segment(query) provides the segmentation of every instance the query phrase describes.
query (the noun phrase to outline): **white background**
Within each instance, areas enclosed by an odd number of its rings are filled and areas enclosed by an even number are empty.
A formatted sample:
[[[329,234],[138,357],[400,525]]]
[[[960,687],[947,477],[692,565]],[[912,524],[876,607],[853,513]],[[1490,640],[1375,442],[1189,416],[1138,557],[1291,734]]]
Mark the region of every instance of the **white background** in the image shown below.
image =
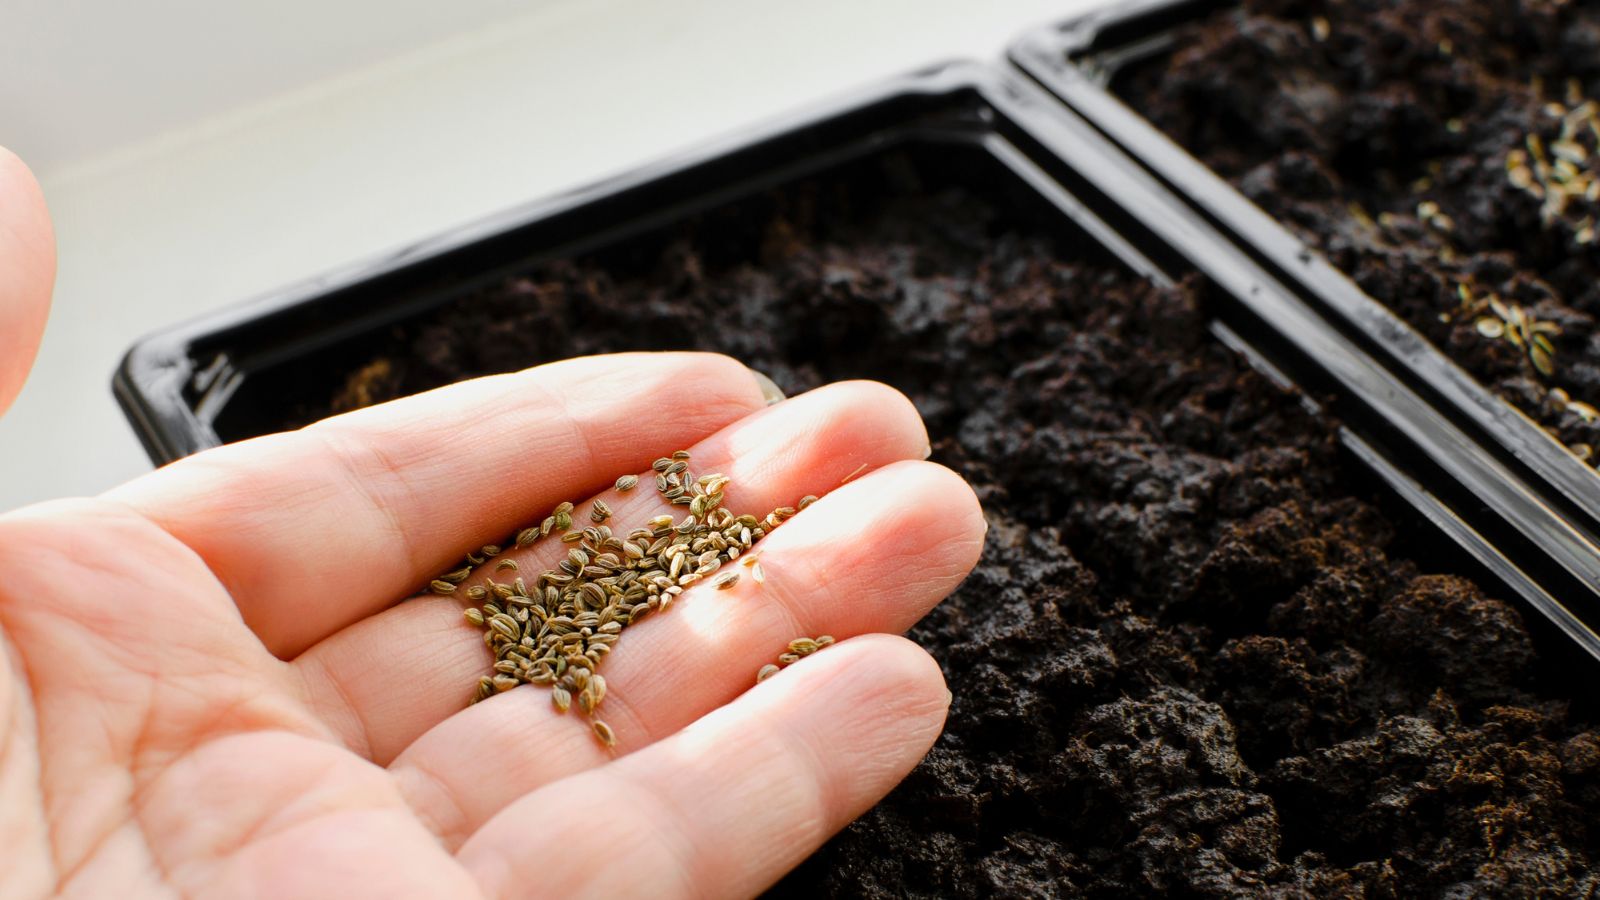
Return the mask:
[[[33,376],[0,428],[0,512],[39,499],[99,492],[150,467],[110,394],[110,376],[126,347],[147,332],[565,188],[591,181],[877,79],[956,57],[995,60],[1021,30],[1080,12],[1096,0],[694,0],[677,4],[647,0],[228,0],[0,0],[0,142],[22,154],[40,176],[56,223],[60,261],[54,308]]]

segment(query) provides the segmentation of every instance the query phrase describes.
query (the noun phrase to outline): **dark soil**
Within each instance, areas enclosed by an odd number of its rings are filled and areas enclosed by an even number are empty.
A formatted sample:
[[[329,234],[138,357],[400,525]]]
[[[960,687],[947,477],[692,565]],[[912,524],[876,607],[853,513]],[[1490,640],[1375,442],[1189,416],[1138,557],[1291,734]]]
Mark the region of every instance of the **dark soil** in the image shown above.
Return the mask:
[[[1600,4],[1555,0],[1249,0],[1179,31],[1175,53],[1125,72],[1115,87],[1130,105],[1224,176],[1470,372],[1591,462],[1600,462],[1600,333],[1600,245],[1593,239],[1600,192],[1582,190],[1600,171],[1596,131],[1585,123],[1572,126],[1584,158],[1571,169],[1575,194],[1561,210],[1542,214],[1543,201],[1511,180],[1518,154],[1531,159],[1530,135],[1551,163],[1566,115],[1600,94]],[[1509,339],[1480,334],[1477,320],[1495,315],[1486,302],[1490,294],[1556,326],[1554,364],[1546,375]]]
[[[1021,233],[984,201],[958,189],[925,190],[911,171],[893,167],[867,181],[898,186],[884,202],[861,201],[863,186],[809,185],[770,197],[741,213],[705,217],[661,242],[595,260],[550,264],[396,331],[392,350],[349,378],[340,407],[569,354],[644,345],[725,350],[768,372],[790,393],[842,378],[881,378],[907,391],[928,420],[937,459],[962,472],[980,492],[992,530],[978,571],[911,634],[940,660],[955,697],[946,733],[908,781],[775,888],[778,895],[973,897],[1091,895],[1579,894],[1599,888],[1600,839],[1587,813],[1600,799],[1600,735],[1569,719],[1566,702],[1535,673],[1538,654],[1517,610],[1466,579],[1409,559],[1399,541],[1417,525],[1386,513],[1325,422],[1208,337],[1201,286],[1159,290],[1077,248]]]

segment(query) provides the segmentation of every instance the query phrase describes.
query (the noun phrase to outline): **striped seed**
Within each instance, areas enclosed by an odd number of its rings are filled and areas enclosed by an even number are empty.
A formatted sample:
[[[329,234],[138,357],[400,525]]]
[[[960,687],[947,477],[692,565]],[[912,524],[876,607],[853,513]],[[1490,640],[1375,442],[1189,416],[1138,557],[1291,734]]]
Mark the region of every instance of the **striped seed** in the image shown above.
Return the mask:
[[[594,734],[601,744],[608,748],[615,747],[616,739],[613,731],[608,724],[600,720],[593,720],[591,727]]]
[[[639,478],[635,475],[630,474],[619,477],[614,485],[615,489],[620,492],[625,492],[630,491],[639,484]]]
[[[761,683],[775,675],[780,671],[779,666],[771,664],[766,664],[759,669],[756,678],[756,683]]]

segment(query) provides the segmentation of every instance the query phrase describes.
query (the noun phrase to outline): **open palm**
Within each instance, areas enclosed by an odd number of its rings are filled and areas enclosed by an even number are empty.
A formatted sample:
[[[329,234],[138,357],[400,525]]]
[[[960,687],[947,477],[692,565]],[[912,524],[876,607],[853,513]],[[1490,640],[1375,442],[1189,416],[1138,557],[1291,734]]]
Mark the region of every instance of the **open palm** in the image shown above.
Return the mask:
[[[938,667],[916,646],[896,636],[957,584],[978,556],[984,526],[972,492],[951,472],[923,461],[928,439],[911,404],[881,384],[839,383],[766,408],[749,373],[733,360],[699,353],[594,357],[471,382],[185,459],[96,499],[44,503],[0,518],[0,896],[455,897],[579,894],[745,896],[769,884],[901,779],[939,734],[948,698]],[[822,498],[758,544],[766,579],[724,591],[696,584],[670,610],[630,627],[602,669],[610,685],[603,714],[618,736],[615,750],[600,747],[580,716],[556,714],[545,690],[521,687],[466,707],[492,657],[455,598],[409,595],[470,548],[504,536],[560,502],[602,493],[616,476],[687,446],[699,471],[728,473],[727,507],[759,514],[810,493]],[[753,675],[794,637],[829,633],[841,641],[757,686]],[[646,488],[607,496],[622,531],[670,508]],[[564,547],[550,540],[513,555],[524,567],[552,565]]]

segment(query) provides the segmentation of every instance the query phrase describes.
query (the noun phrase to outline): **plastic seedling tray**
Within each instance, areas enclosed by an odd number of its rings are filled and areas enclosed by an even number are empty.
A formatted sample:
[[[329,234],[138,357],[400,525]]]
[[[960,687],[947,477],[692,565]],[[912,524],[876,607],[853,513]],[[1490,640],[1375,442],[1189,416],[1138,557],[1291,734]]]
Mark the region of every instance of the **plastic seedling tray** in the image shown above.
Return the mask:
[[[1276,379],[1299,386],[1344,424],[1345,445],[1482,572],[1531,605],[1587,654],[1600,658],[1600,644],[1586,615],[1600,609],[1600,563],[1582,535],[1520,482],[1504,459],[1481,446],[1460,423],[1370,352],[1364,332],[1327,328],[1324,311],[1243,250],[1220,238],[1199,211],[1185,204],[1046,91],[1004,70],[957,63],[907,76],[767,127],[406,249],[147,337],[131,348],[115,378],[114,390],[154,461],[161,463],[228,441],[282,429],[296,405],[329,394],[336,366],[368,352],[392,327],[539,263],[626,245],[686,218],[742,202],[779,185],[891,153],[905,154],[921,167],[1005,202],[1008,210],[1041,220],[1158,282],[1192,275],[1206,281],[1215,303],[1212,332]],[[615,349],[630,349],[628,336],[618,334]]]

